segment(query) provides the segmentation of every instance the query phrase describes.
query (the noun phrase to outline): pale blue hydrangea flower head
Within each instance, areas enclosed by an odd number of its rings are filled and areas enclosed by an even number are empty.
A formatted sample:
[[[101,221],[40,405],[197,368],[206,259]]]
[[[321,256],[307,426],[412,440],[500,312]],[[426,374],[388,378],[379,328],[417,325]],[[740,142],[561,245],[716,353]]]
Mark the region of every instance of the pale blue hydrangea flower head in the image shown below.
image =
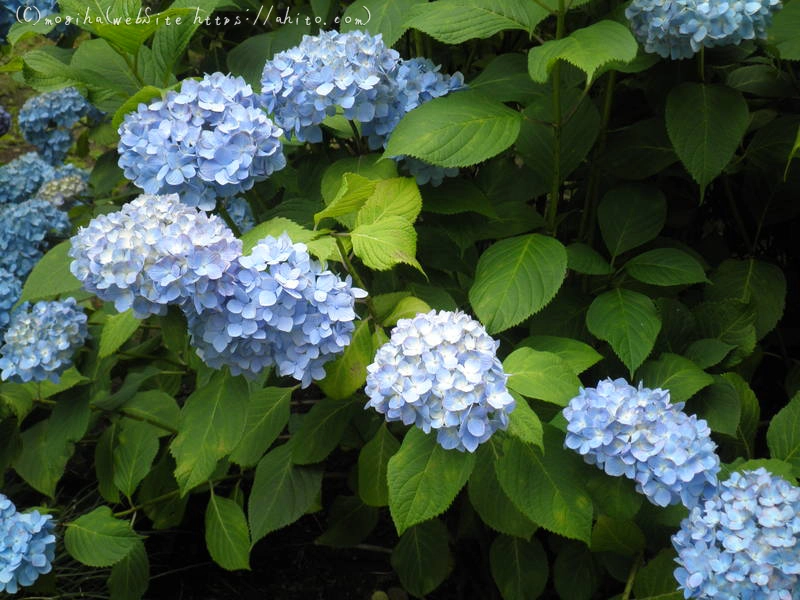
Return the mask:
[[[209,210],[215,207],[217,198],[234,196],[250,189],[256,182],[264,179],[287,164],[280,140],[283,131],[274,125],[261,108],[257,97],[243,78],[214,73],[198,81],[191,79],[184,80],[179,91],[169,91],[164,99],[147,104],[140,104],[136,112],[128,114],[120,127],[119,164],[128,179],[149,194],[177,193],[186,204]]]
[[[54,533],[55,526],[50,515],[42,515],[37,511],[26,513],[18,513],[13,503],[4,495],[0,493],[0,591],[15,595],[21,587],[31,586],[42,574],[50,573],[55,555],[56,539]]]
[[[74,353],[82,346],[88,334],[87,317],[74,298],[68,298],[62,301],[40,301],[33,305],[25,302],[12,312],[10,323],[3,338],[3,344],[0,348],[0,376],[2,380],[20,383],[49,380],[57,383],[62,373],[71,366]]]
[[[413,157],[406,156],[399,159],[401,167],[409,172],[415,179],[418,185],[430,184],[435,187],[441,185],[445,178],[458,176],[459,172],[459,168],[449,168],[433,165],[427,162]]]
[[[88,185],[85,179],[80,175],[67,175],[44,183],[36,193],[36,198],[43,200],[59,208],[69,208],[88,192]]]
[[[255,225],[255,219],[250,205],[247,200],[242,197],[237,196],[232,198],[226,199],[225,203],[225,207],[231,219],[242,234],[251,230]]]
[[[655,505],[664,506],[681,503],[690,508],[715,491],[720,464],[707,423],[694,415],[689,416],[682,411],[683,403],[671,404],[668,391],[659,389],[636,388],[623,379],[612,380],[607,379],[599,382],[596,388],[582,388],[579,395],[571,400],[563,413],[568,422],[565,446],[581,454],[587,463],[596,465],[612,476],[624,476],[635,481],[637,490],[642,493]]]
[[[10,131],[12,123],[12,118],[10,114],[6,111],[4,107],[0,106],[0,137],[6,134]]]
[[[7,203],[17,203],[27,200],[32,197],[42,184],[54,178],[56,171],[51,165],[34,152],[30,152],[19,157],[4,165],[0,166],[0,205]]]
[[[68,236],[71,226],[66,214],[50,203],[44,200],[35,198],[16,204],[0,206],[0,255],[2,264],[20,278],[25,278],[42,255],[48,237],[62,238]]]
[[[712,600],[797,600],[800,596],[800,489],[760,467],[754,471],[734,472],[728,480],[721,483],[717,494],[693,508],[671,540],[678,554],[675,576],[686,598],[700,598]]]
[[[342,33],[335,31],[325,31],[316,36],[304,36],[300,45],[277,54],[265,65],[262,76],[262,94],[267,109],[290,137],[295,136],[299,141],[318,142],[322,140],[320,125],[326,117],[335,115],[339,109],[347,119],[365,123],[377,118],[387,118],[391,96],[385,91],[389,83],[386,75],[398,67],[399,54],[394,50],[386,47],[380,34],[375,36],[361,31]]]
[[[767,29],[771,23],[773,13],[780,9],[782,4],[779,0],[634,0],[626,10],[626,15],[636,36],[647,52],[656,53],[666,58],[679,59],[690,58],[703,47],[738,45],[744,40],[767,38]]]
[[[53,165],[62,162],[73,143],[72,128],[89,111],[90,105],[75,87],[68,87],[63,89],[34,96],[27,100],[20,111],[18,119],[21,132],[27,141],[37,147],[42,157]]]
[[[379,349],[372,364],[367,367],[368,373],[365,390],[370,399],[364,408],[373,408],[385,416],[387,421],[401,421],[407,425],[415,425],[426,433],[436,430],[437,442],[444,448],[473,452],[497,430],[507,429],[509,416],[516,404],[506,387],[507,377],[496,354],[499,343],[489,336],[481,324],[463,312],[432,311],[409,319],[401,319],[392,331],[390,340]]]
[[[192,302],[200,309],[216,307],[219,300],[217,288],[225,271],[241,254],[241,244],[221,218],[184,204],[174,195],[142,195],[125,205],[120,211],[96,217],[73,237],[69,254],[73,259],[71,271],[87,290],[103,300],[112,302],[120,313],[131,308],[139,319],[152,314],[164,315],[168,305]]]
[[[22,285],[18,277],[11,271],[0,265],[0,336],[10,321],[11,310],[21,295]]]
[[[230,285],[219,289],[222,299],[220,308],[200,310],[189,304],[186,310],[192,342],[199,356],[211,367],[218,368],[227,365],[233,373],[254,377],[270,366],[276,366],[279,375],[294,377],[305,388],[315,379],[322,379],[325,375],[324,365],[344,350],[351,340],[356,316],[354,308],[355,300],[366,296],[366,292],[353,286],[349,276],[343,280],[311,258],[304,244],[294,242],[285,234],[276,239],[270,236],[261,240],[249,255],[241,257],[227,274]]]

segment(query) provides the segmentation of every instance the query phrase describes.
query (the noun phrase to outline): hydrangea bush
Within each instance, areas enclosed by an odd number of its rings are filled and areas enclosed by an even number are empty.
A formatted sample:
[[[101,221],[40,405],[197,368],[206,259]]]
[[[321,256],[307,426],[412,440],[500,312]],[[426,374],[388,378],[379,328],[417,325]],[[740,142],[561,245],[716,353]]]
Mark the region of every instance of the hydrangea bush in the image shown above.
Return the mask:
[[[249,2],[98,2],[67,27],[60,17],[88,10],[73,0],[23,0],[0,7],[0,101],[0,272],[0,594],[19,597],[206,598],[250,593],[272,598],[358,598],[634,600],[661,598],[800,600],[800,464],[800,378],[796,239],[800,185],[800,0],[737,2],[584,2],[371,0],[361,3],[294,2],[290,19],[255,15]],[[50,23],[14,23],[16,7],[50,17]]]

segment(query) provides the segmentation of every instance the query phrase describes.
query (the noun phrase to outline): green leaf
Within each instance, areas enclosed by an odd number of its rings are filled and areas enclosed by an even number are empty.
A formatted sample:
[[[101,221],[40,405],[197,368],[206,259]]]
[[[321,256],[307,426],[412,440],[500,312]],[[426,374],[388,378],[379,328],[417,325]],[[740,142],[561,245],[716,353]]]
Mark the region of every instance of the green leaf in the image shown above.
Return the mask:
[[[405,32],[408,26],[405,22],[409,12],[416,6],[425,2],[423,0],[366,0],[362,2],[351,4],[341,18],[341,24],[340,31],[344,33],[355,30],[366,31],[374,35],[381,34],[383,41],[387,47],[394,45]]]
[[[551,237],[538,234],[530,234],[497,242],[482,254],[477,266],[474,282],[469,292],[469,298],[475,313],[490,333],[497,333],[517,324],[540,310],[550,302],[561,286],[566,275],[567,261],[567,252],[561,243]]]
[[[272,450],[261,459],[256,468],[255,476],[248,504],[248,515],[253,545],[269,533],[292,523],[302,516],[314,503],[320,491],[322,480],[322,472],[316,469],[293,465],[291,458],[291,449],[287,443]]]
[[[469,84],[470,89],[478,91],[488,97],[501,102],[517,102],[524,105],[528,104],[537,96],[542,95],[545,91],[542,86],[533,82],[528,73],[526,56],[519,53],[509,53],[496,56]]]
[[[799,126],[795,140],[787,159],[786,167],[784,171],[784,181],[786,181],[788,177],[789,171],[793,160],[798,157],[798,154],[800,154],[800,128]]]
[[[712,431],[724,433],[732,437],[739,437],[740,423],[743,412],[743,396],[748,388],[746,382],[743,387],[738,384],[738,375],[731,374],[715,375],[713,383],[693,398],[687,410],[691,412],[696,412],[699,418],[705,419]]]
[[[326,218],[332,218],[350,214],[358,211],[375,191],[378,181],[370,179],[354,173],[345,173],[342,177],[341,186],[332,201],[321,211],[314,215],[315,224]]]
[[[248,467],[256,465],[264,453],[276,439],[289,421],[291,396],[296,387],[288,388],[267,387],[256,391],[251,394],[248,400],[246,423],[243,435],[239,443],[231,454],[231,460],[241,466]]]
[[[516,405],[509,418],[508,434],[526,443],[537,446],[543,450],[543,429],[541,421],[538,416],[530,407],[527,400],[512,393],[516,401]]]
[[[36,264],[25,282],[20,299],[21,302],[55,298],[60,295],[72,294],[82,289],[81,283],[70,273],[70,266],[72,259],[67,255],[71,246],[69,239],[57,245],[47,252]]]
[[[159,436],[163,436],[170,433],[178,428],[180,410],[175,399],[168,394],[160,390],[148,390],[137,393],[129,400],[122,405],[121,412],[131,418],[141,420],[157,427]]]
[[[663,118],[650,118],[633,124],[628,127],[609,133],[605,150],[600,158],[600,163],[605,170],[615,177],[628,180],[644,180],[665,170],[679,160],[668,137]]]
[[[319,233],[309,230],[289,219],[281,217],[276,217],[259,224],[252,229],[241,236],[243,247],[243,253],[249,253],[257,243],[267,236],[278,237],[285,233],[289,236],[294,243],[307,243],[319,236]]]
[[[643,381],[646,387],[669,390],[672,402],[685,402],[702,389],[712,384],[714,380],[712,376],[705,372],[690,360],[681,356],[665,352],[658,360],[647,361],[637,372],[636,381]]]
[[[498,214],[487,195],[472,181],[459,178],[447,178],[439,187],[428,186],[424,189],[423,206],[425,212],[439,214],[449,215],[474,212],[487,217],[496,218]]]
[[[574,339],[562,337],[542,335],[535,335],[524,339],[519,345],[526,346],[538,351],[543,351],[555,354],[565,361],[576,375],[581,373],[604,358],[589,345]]]
[[[769,459],[755,459],[746,461],[739,459],[730,465],[723,465],[723,472],[727,473],[734,471],[742,472],[756,470],[760,468],[764,468],[772,474],[783,478],[793,485],[797,485],[797,481],[796,470],[791,463],[778,459],[771,458]]]
[[[310,411],[303,418],[298,429],[293,435],[290,444],[292,448],[292,461],[296,464],[311,464],[323,461],[338,444],[354,412],[356,404],[352,399],[333,399],[327,398],[316,403]]]
[[[643,496],[635,490],[635,485],[632,481],[624,477],[610,477],[601,470],[596,470],[590,474],[586,482],[587,489],[595,504],[598,513],[606,515],[614,519],[623,520],[632,520],[637,514],[643,503]]]
[[[403,155],[412,156],[442,167],[463,167],[477,164],[498,154],[513,144],[520,132],[521,114],[476,92],[463,91],[432,100],[406,114],[394,130],[384,154],[389,157]]]
[[[188,397],[181,411],[178,434],[170,446],[170,450],[176,461],[175,476],[183,497],[193,488],[207,480],[214,470],[219,459],[231,453],[241,440],[246,423],[248,388],[246,381],[241,377],[232,377],[225,372],[215,372],[206,386],[199,388]]]
[[[379,507],[389,505],[389,495],[387,479],[388,462],[395,455],[400,448],[400,444],[390,432],[385,424],[381,424],[374,437],[364,445],[359,454],[358,463],[358,491],[361,498],[367,505]]]
[[[711,284],[706,287],[705,298],[711,301],[734,300],[747,304],[751,302],[755,309],[755,327],[757,339],[761,339],[775,327],[782,316],[784,311],[787,288],[786,280],[783,271],[775,265],[751,258],[744,260],[729,259],[723,262],[712,275]]]
[[[596,275],[607,275],[613,272],[607,260],[601,256],[598,252],[589,246],[583,243],[576,242],[567,246],[568,264],[569,269],[581,274]]]
[[[373,194],[369,197],[358,213],[355,223],[356,227],[377,223],[389,217],[399,217],[413,224],[416,220],[422,208],[422,199],[418,187],[414,178],[393,178],[378,181]]]
[[[437,588],[448,576],[452,568],[453,562],[448,543],[448,530],[441,521],[434,519],[408,529],[401,537],[391,556],[391,565],[397,573],[403,588],[414,596],[423,597]]]
[[[705,338],[692,342],[685,350],[684,355],[702,369],[706,369],[716,365],[722,361],[730,352],[735,346],[714,338]]]
[[[578,394],[581,383],[571,368],[569,364],[557,355],[549,352],[542,352],[524,347],[516,350],[509,355],[503,363],[503,369],[509,376],[507,384],[508,388],[528,397],[541,400],[562,406],[566,406],[572,398]]]
[[[529,540],[538,527],[516,508],[500,486],[495,470],[495,462],[500,458],[500,443],[494,439],[490,440],[481,446],[477,452],[476,463],[468,484],[468,493],[470,501],[483,522],[493,529],[501,533]]]
[[[516,0],[499,0],[490,4],[476,0],[440,0],[434,3],[426,3],[412,8],[410,17],[406,22],[406,26],[423,32],[446,44],[459,44],[467,40],[477,38],[488,38],[501,31],[508,30],[520,30],[532,32],[536,25],[548,16],[548,12],[537,4]]]
[[[684,83],[673,88],[667,96],[665,115],[668,134],[678,156],[693,178],[700,185],[702,198],[706,187],[730,162],[747,129],[750,120],[748,106],[741,93],[728,87],[696,83]]]
[[[113,477],[114,485],[128,498],[132,498],[135,490],[148,473],[159,450],[159,430],[149,424],[129,419],[123,419],[117,437],[117,444],[113,452]]]
[[[95,33],[106,40],[115,47],[132,55],[136,55],[145,41],[149,38],[161,27],[167,27],[166,22],[168,18],[172,20],[171,26],[177,21],[176,17],[188,21],[194,19],[193,11],[187,8],[171,8],[161,12],[149,15],[149,20],[141,19],[141,22],[136,22],[136,16],[129,16],[130,22],[123,17],[113,16],[110,20],[106,18],[99,22],[93,22],[92,27]]]
[[[593,552],[611,552],[625,556],[633,556],[643,549],[645,544],[645,536],[634,521],[622,520],[617,520],[600,514],[593,528],[590,546]]]
[[[431,312],[431,307],[421,299],[411,296],[401,299],[391,311],[387,314],[379,316],[379,323],[385,327],[391,327],[397,324],[400,319],[405,319],[414,318],[416,315]]]
[[[601,585],[605,571],[601,571],[594,556],[584,544],[570,542],[562,546],[557,555],[553,567],[553,583],[559,598],[574,600],[590,600],[595,597],[595,593]]]
[[[387,473],[390,511],[398,533],[402,535],[409,527],[428,520],[441,514],[448,508],[468,479],[474,466],[475,458],[473,454],[454,450],[445,450],[436,441],[436,434],[428,435],[416,428],[412,428],[406,435],[398,452],[389,460]]]
[[[365,384],[367,373],[366,367],[373,361],[375,352],[369,322],[365,320],[358,323],[352,337],[351,343],[339,357],[325,365],[326,377],[317,383],[328,398],[340,400],[348,398]]]
[[[777,48],[782,59],[800,61],[800,38],[797,34],[800,29],[800,5],[797,3],[787,3],[782,10],[775,14],[772,24],[768,31],[769,35],[769,42]]]
[[[350,157],[338,160],[325,169],[320,186],[323,199],[326,205],[331,204],[341,189],[344,175],[348,173],[352,173],[373,181],[397,177],[397,163],[392,160],[381,160],[380,154],[369,154],[356,157]],[[352,221],[346,223],[352,226]]]
[[[613,259],[627,251],[646,243],[655,238],[664,226],[666,215],[666,199],[661,191],[652,186],[636,184],[627,184],[610,190],[603,198],[598,208],[598,222],[605,243]]]
[[[594,336],[608,342],[614,351],[632,374],[647,357],[652,350],[661,327],[661,320],[651,299],[637,292],[620,288],[616,288],[600,295],[592,302],[586,315],[586,323],[589,330]]]
[[[113,566],[108,582],[110,600],[140,600],[146,592],[149,585],[150,575],[149,561],[144,543],[138,539],[128,554],[120,561]]]
[[[544,437],[544,451],[509,437],[504,446],[504,454],[495,464],[496,473],[503,490],[522,513],[532,521],[549,530],[565,537],[589,542],[592,522],[592,502],[585,489],[580,458],[563,448],[563,434],[547,426]]]
[[[233,500],[219,496],[211,492],[205,515],[205,534],[206,544],[211,556],[216,563],[225,569],[230,571],[243,569],[249,570],[250,537],[247,523],[244,513],[238,503]]]
[[[772,458],[784,460],[792,464],[796,471],[800,473],[800,393],[797,393],[788,404],[775,415],[770,423],[767,433],[767,442]]]
[[[597,70],[614,60],[624,63],[632,61],[637,55],[638,45],[629,28],[614,21],[602,20],[592,25],[577,30],[562,39],[548,41],[531,49],[528,62],[529,74],[534,81],[545,83],[548,79],[550,73],[557,60],[565,60],[587,74],[587,87],[592,81]]]
[[[671,550],[663,550],[645,564],[636,575],[633,588],[637,600],[681,600],[685,597],[682,592],[676,590],[676,582],[674,577],[675,563],[675,552]]]
[[[380,271],[391,269],[394,265],[402,263],[408,264],[420,270],[423,270],[415,258],[416,252],[416,233],[412,224],[401,217],[392,216],[375,223],[358,226],[350,233],[354,252],[363,262],[369,268]]]
[[[625,265],[625,269],[629,275],[642,282],[654,285],[664,286],[685,285],[707,281],[703,267],[696,259],[686,252],[673,248],[660,248],[645,252],[629,260]]]
[[[338,496],[334,501],[330,509],[330,524],[327,530],[315,540],[315,543],[338,548],[354,546],[358,544],[372,532],[378,522],[378,510],[374,507],[365,505],[357,496]]]
[[[714,338],[736,347],[725,360],[723,364],[728,367],[736,364],[753,352],[756,344],[755,315],[754,306],[745,304],[735,300],[725,300],[716,302],[705,302],[698,305],[693,309],[696,323],[696,329],[695,334],[702,338]]]
[[[131,308],[124,312],[110,316],[104,324],[101,334],[98,356],[104,358],[112,355],[136,332],[142,322],[134,316]]]
[[[113,482],[113,449],[116,443],[116,437],[118,430],[116,423],[111,423],[102,433],[97,442],[94,455],[95,461],[95,470],[97,481],[97,487],[100,494],[105,501],[114,504],[118,504],[120,499],[118,490]]]
[[[547,556],[539,540],[526,541],[516,537],[498,536],[494,541],[490,549],[490,566],[493,578],[501,593],[503,600],[536,600],[545,590],[549,573]]]
[[[83,564],[92,567],[109,567],[119,562],[131,553],[140,541],[140,537],[132,530],[129,521],[114,518],[111,509],[107,506],[101,506],[67,524],[64,539],[66,549],[71,556]]]

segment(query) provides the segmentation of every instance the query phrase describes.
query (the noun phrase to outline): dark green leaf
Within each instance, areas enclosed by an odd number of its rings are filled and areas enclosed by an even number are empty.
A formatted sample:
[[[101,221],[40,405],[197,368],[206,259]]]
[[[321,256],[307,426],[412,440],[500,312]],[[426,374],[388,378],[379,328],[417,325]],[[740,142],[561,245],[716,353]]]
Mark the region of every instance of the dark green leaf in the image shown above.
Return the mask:
[[[389,495],[387,479],[387,472],[389,460],[400,449],[400,444],[389,431],[385,424],[382,424],[372,439],[364,445],[360,452],[358,462],[358,489],[360,497],[368,506],[387,506],[389,502]]]
[[[570,400],[578,394],[581,383],[568,363],[557,355],[550,352],[542,352],[523,347],[511,353],[503,363],[504,371],[509,375],[508,384],[509,388],[527,397],[541,400],[562,406],[566,406]]]
[[[661,248],[645,252],[629,260],[625,265],[625,270],[634,278],[645,283],[662,286],[683,285],[698,283],[706,281],[705,273],[701,264],[689,254],[674,248]]]
[[[598,221],[604,241],[613,259],[627,251],[646,243],[656,237],[664,226],[666,215],[666,201],[662,192],[654,187],[637,184],[628,184],[613,189],[604,196],[598,208]]]
[[[290,416],[290,403],[292,392],[297,388],[286,388],[268,387],[256,391],[251,394],[248,401],[246,424],[244,432],[239,443],[231,454],[231,460],[239,465],[247,467],[257,464],[264,453],[275,440],[287,424]]]
[[[669,390],[672,402],[684,402],[693,396],[702,389],[712,384],[714,378],[688,359],[675,354],[663,353],[658,360],[651,360],[644,364],[637,372],[636,381],[643,381],[646,387]]]
[[[323,461],[338,444],[356,408],[356,403],[351,399],[334,399],[326,398],[315,404],[311,410],[304,416],[298,429],[293,435],[290,443],[292,450],[292,461],[296,464],[310,464]]]
[[[47,252],[36,264],[27,278],[20,298],[20,302],[54,298],[60,295],[64,295],[74,293],[82,288],[81,283],[70,273],[70,266],[72,259],[67,255],[71,246],[69,239],[57,245]]]
[[[214,561],[226,570],[231,570],[249,569],[250,537],[247,522],[241,507],[233,500],[217,495],[211,492],[205,515],[205,539],[210,554]]]
[[[506,536],[498,536],[492,544],[490,551],[490,565],[493,578],[501,593],[503,600],[534,600],[540,596],[545,589],[548,577],[548,563],[546,554],[539,540],[526,541],[518,538]]]
[[[405,590],[418,597],[424,596],[436,589],[447,577],[452,567],[452,558],[449,550],[447,529],[441,521],[434,519],[420,524],[407,530],[401,537],[391,556],[391,562]]]
[[[64,540],[67,551],[73,558],[90,567],[109,567],[119,562],[131,553],[140,541],[140,537],[132,530],[129,522],[114,518],[110,508],[106,506],[101,506],[67,524]]]

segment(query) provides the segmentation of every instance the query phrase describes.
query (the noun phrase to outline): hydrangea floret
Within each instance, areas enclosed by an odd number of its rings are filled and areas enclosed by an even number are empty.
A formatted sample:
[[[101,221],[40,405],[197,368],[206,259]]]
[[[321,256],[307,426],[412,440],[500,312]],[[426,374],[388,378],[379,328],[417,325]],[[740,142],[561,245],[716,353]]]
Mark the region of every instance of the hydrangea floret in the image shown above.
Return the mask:
[[[565,446],[580,453],[587,463],[596,465],[612,476],[624,476],[635,481],[637,490],[642,493],[655,505],[664,506],[681,503],[690,508],[715,491],[720,464],[707,422],[682,412],[683,403],[671,403],[668,391],[660,389],[636,388],[623,379],[606,379],[598,383],[596,388],[581,388],[579,395],[572,399],[563,412],[568,422]]]
[[[80,175],[67,175],[44,183],[36,193],[36,198],[46,201],[59,208],[68,208],[88,192],[88,185],[84,178]]]
[[[11,271],[0,265],[0,336],[10,321],[11,310],[18,300],[21,294],[22,286],[20,279]]]
[[[73,259],[70,270],[86,289],[106,301],[112,302],[120,313],[131,308],[139,319],[152,314],[164,315],[169,304],[193,303],[199,310],[218,307],[220,297],[216,287],[221,284],[223,274],[241,254],[241,244],[221,218],[182,203],[176,194],[168,195],[141,195],[116,212],[96,217],[72,238],[69,254]]]
[[[679,59],[690,58],[703,47],[738,45],[744,40],[765,39],[774,12],[780,9],[782,4],[780,0],[739,0],[732,2],[725,0],[633,0],[625,12],[635,35],[647,52],[656,53],[666,58]]]
[[[496,354],[499,343],[489,336],[481,324],[463,312],[433,311],[408,319],[401,319],[392,331],[390,340],[379,349],[372,364],[367,369],[366,393],[370,399],[364,408],[373,408],[389,421],[401,421],[407,425],[415,425],[426,433],[436,430],[437,441],[443,448],[473,452],[497,430],[506,430],[515,402],[506,387],[507,377]]]
[[[721,483],[717,494],[692,509],[688,517],[682,521],[680,529],[671,540],[678,554],[675,576],[686,598],[702,598],[712,600],[795,600],[800,595],[800,489],[763,468],[750,471],[734,472],[728,480]]]
[[[246,233],[255,227],[256,222],[250,205],[245,198],[238,196],[226,200],[224,204],[229,216],[238,229],[240,233]]]
[[[18,512],[14,504],[4,495],[0,493],[0,591],[12,594],[19,592],[20,588],[33,585],[40,575],[50,573],[55,555],[56,538],[54,534],[55,526],[50,515],[43,515],[36,511],[25,513]]]
[[[3,344],[0,348],[0,376],[2,380],[19,383],[48,380],[57,383],[62,373],[71,366],[74,353],[82,346],[88,334],[87,317],[74,298],[68,298],[62,301],[41,301],[32,305],[26,301],[12,313],[9,325],[3,337]]]
[[[27,141],[37,147],[42,157],[53,165],[62,162],[73,143],[72,129],[79,120],[88,113],[90,105],[74,86],[62,89],[34,96],[27,100],[20,111],[18,120],[21,132]]]
[[[41,257],[46,246],[46,239],[51,236],[61,238],[67,236],[72,228],[67,215],[51,203],[40,199],[34,198],[17,204],[0,205],[0,264],[20,278],[26,277]]]
[[[22,155],[4,165],[0,166],[0,204],[17,203],[30,199],[38,190],[42,184],[53,179],[56,175],[56,171],[51,165],[35,152],[31,152]]]
[[[284,233],[278,238],[268,236],[261,240],[248,255],[241,257],[225,275],[230,285],[219,287],[220,297],[219,308],[199,311],[194,305],[188,305],[186,310],[192,342],[199,356],[211,367],[218,368],[227,365],[233,373],[254,377],[273,364],[280,375],[294,377],[305,388],[314,380],[325,378],[324,365],[343,351],[350,343],[355,326],[355,299],[366,297],[366,291],[353,287],[349,275],[344,280],[311,258],[305,245],[294,242]]]
[[[148,104],[140,104],[136,112],[128,114],[120,127],[119,164],[128,179],[148,194],[164,194],[177,193],[186,204],[209,210],[215,208],[217,197],[231,197],[249,190],[256,182],[264,179],[287,164],[280,140],[283,131],[274,125],[261,108],[257,96],[243,78],[214,73],[198,81],[191,79],[184,80],[179,90],[167,92],[166,98]]]

